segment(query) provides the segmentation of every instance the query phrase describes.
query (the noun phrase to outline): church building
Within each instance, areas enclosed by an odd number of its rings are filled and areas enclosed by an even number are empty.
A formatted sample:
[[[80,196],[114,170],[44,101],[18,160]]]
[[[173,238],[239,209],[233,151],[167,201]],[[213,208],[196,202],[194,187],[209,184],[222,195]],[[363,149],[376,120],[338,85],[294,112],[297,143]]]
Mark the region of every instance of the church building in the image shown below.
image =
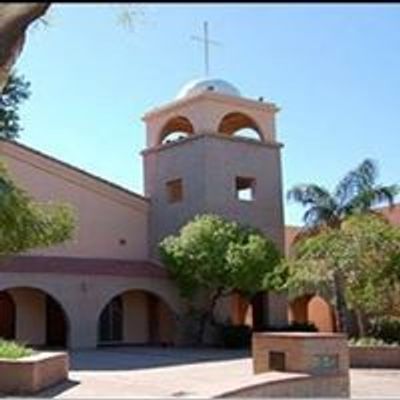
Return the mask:
[[[11,177],[36,200],[43,202],[51,201],[68,203],[75,209],[77,224],[74,239],[60,245],[7,258],[0,263],[0,336],[39,346],[64,346],[70,348],[89,348],[107,344],[152,344],[179,345],[182,341],[182,318],[185,308],[176,287],[158,258],[157,249],[159,243],[165,236],[177,233],[179,228],[198,214],[213,213],[258,228],[274,241],[280,250],[284,252],[284,232],[281,165],[281,144],[276,138],[275,119],[278,107],[261,99],[245,98],[236,87],[223,80],[207,78],[190,82],[183,87],[175,99],[146,113],[143,118],[146,128],[146,147],[142,152],[144,171],[144,195],[137,194],[17,142],[0,140],[0,159],[5,162]],[[284,296],[268,293],[259,300],[263,322],[275,326],[287,324],[287,302]],[[246,307],[238,296],[231,296],[218,304],[217,317],[221,322],[229,319],[235,323],[244,323]]]

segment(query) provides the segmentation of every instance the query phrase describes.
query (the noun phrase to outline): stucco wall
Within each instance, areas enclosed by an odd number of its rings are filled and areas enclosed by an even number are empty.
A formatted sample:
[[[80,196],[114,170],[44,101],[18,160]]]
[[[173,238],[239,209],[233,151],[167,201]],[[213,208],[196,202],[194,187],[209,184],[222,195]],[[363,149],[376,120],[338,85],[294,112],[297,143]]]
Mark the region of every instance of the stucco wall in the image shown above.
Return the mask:
[[[147,294],[144,292],[136,291],[134,292],[128,292],[123,294],[122,298],[124,314],[123,321],[123,341],[127,343],[142,344],[148,342],[149,338],[149,318],[147,302]]]
[[[206,213],[216,213],[230,219],[257,227],[274,240],[283,252],[283,220],[280,149],[278,145],[270,145],[233,138],[227,138],[214,135],[196,135],[184,141],[157,150],[144,152],[145,186],[146,193],[152,200],[150,215],[151,227],[150,233],[152,254],[156,254],[156,244],[168,234],[176,233],[178,229],[197,214]],[[256,178],[255,200],[251,202],[240,201],[236,197],[234,179],[239,176]],[[169,204],[165,187],[167,181],[179,178],[183,180],[183,202]]]
[[[47,249],[36,250],[30,254],[82,257],[130,259],[142,259],[147,257],[148,211],[148,202],[144,199],[65,166],[16,144],[0,141],[0,160],[5,161],[11,175],[20,186],[36,199],[45,202],[52,201],[65,202],[73,206],[76,212],[78,221],[74,239],[64,244]],[[120,244],[120,239],[125,239],[126,245]]]
[[[38,345],[44,344],[46,340],[46,301],[45,294],[37,290],[25,288],[17,288],[9,291],[16,305],[16,340],[29,344]]]
[[[61,274],[0,273],[0,290],[9,290],[15,288],[33,288],[42,290],[53,297],[62,307],[69,325],[68,342],[71,348],[88,348],[97,346],[98,323],[101,312],[112,298],[130,290],[142,290],[152,293],[164,301],[175,314],[180,314],[182,310],[182,304],[176,289],[170,280],[166,279],[144,278],[134,278],[123,276],[94,276]],[[40,319],[35,319],[32,328],[37,332],[43,332],[42,327],[38,330]],[[23,324],[32,323],[31,317],[27,314]]]
[[[275,113],[279,110],[274,104],[261,102],[241,97],[228,96],[218,93],[206,92],[195,96],[182,99],[178,101],[174,101],[150,111],[144,117],[147,129],[147,147],[153,147],[159,143],[160,135],[161,130],[172,117],[181,116],[187,118],[191,123],[194,129],[197,134],[210,133],[218,132],[219,126],[222,120],[227,114],[235,112],[243,113],[252,119],[257,125],[264,140],[272,142],[275,138]]]

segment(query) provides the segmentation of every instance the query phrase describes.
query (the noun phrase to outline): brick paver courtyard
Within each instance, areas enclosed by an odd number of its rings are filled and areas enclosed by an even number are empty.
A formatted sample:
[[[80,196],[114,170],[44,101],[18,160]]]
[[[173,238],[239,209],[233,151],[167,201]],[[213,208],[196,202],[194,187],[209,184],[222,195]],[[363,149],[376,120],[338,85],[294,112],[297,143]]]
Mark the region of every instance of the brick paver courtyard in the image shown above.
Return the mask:
[[[248,353],[241,351],[228,351],[175,349],[135,348],[120,348],[103,350],[71,352],[71,363],[70,382],[43,392],[39,395],[46,397],[66,398],[133,397],[210,397],[237,382],[251,381],[256,382],[260,377],[252,375],[251,360]],[[353,398],[378,398],[387,397],[400,398],[400,370],[353,369],[351,373],[351,389]]]

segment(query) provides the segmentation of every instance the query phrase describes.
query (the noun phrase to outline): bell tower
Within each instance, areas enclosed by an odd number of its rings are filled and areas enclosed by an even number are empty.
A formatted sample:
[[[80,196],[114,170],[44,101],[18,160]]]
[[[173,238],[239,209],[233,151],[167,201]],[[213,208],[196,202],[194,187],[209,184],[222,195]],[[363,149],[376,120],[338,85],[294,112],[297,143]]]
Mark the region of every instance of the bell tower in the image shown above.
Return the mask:
[[[237,88],[223,80],[207,78],[190,82],[182,88],[177,97],[172,102],[149,111],[143,118],[146,124],[147,136],[147,148],[143,151],[145,195],[151,199],[150,216],[150,255],[156,259],[158,243],[167,235],[177,233],[179,228],[198,214],[215,213],[232,220],[259,228],[275,242],[283,252],[284,233],[281,166],[280,150],[282,146],[276,139],[275,124],[275,115],[278,109],[274,104],[266,102],[261,98],[256,100],[243,97]]]

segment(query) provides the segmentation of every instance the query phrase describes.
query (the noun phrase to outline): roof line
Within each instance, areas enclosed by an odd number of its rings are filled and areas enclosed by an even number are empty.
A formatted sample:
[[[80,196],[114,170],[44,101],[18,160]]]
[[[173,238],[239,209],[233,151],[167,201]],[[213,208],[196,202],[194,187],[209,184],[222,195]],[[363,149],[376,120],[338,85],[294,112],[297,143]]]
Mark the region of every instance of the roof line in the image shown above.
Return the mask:
[[[56,163],[62,166],[84,175],[92,179],[96,180],[113,188],[122,191],[127,194],[138,198],[144,201],[149,202],[150,199],[144,196],[125,188],[103,178],[64,161],[56,158],[26,145],[10,139],[0,138],[0,143],[2,142],[13,145],[20,148],[44,158]]]

